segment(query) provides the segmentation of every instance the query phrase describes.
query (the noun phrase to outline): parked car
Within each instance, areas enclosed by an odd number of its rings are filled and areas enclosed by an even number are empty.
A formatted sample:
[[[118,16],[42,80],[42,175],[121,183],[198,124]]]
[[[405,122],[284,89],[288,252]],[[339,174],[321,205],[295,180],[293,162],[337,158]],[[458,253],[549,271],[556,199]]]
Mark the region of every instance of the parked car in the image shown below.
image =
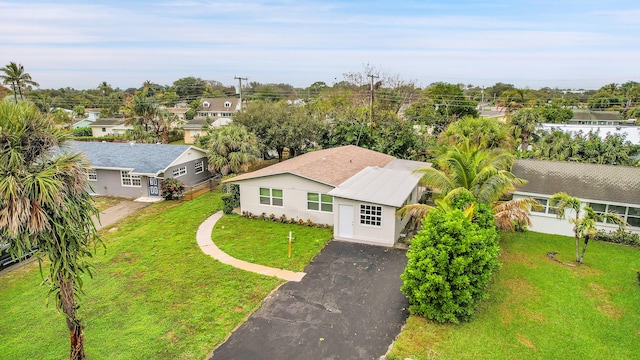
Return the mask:
[[[13,264],[27,259],[33,255],[37,251],[37,247],[33,248],[25,254],[22,258],[18,259],[17,258],[13,258],[9,252],[9,243],[0,243],[0,270],[5,268]]]

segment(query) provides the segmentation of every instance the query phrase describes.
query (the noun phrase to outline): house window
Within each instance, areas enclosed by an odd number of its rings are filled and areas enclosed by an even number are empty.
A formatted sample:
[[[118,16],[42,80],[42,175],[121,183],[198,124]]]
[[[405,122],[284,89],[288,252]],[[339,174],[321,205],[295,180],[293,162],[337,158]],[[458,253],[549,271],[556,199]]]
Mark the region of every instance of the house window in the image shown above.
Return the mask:
[[[172,174],[174,178],[182,176],[187,174],[187,170],[186,166],[182,166],[182,167],[174,169],[172,172]]]
[[[210,103],[205,101],[204,103],[203,101],[203,107],[208,108],[210,105]]]
[[[204,172],[204,164],[202,160],[197,162],[196,162],[194,166],[195,174],[199,174],[203,172]]]
[[[619,215],[623,219],[631,226],[636,227],[640,227],[640,208],[620,206],[618,205],[595,203],[589,203],[589,207],[591,207],[596,213],[601,214],[607,213]]]
[[[136,175],[131,175],[130,172],[125,171],[121,171],[121,180],[122,186],[135,187],[140,187],[141,185],[141,180],[140,176]]]
[[[264,205],[279,206],[283,206],[283,191],[280,189],[264,188],[260,188],[260,204]]]
[[[308,193],[307,198],[308,210],[312,210],[326,212],[333,212],[333,197],[325,194],[315,193]]]
[[[628,208],[627,223],[631,226],[636,227],[640,227],[640,208],[630,207]]]
[[[93,168],[87,170],[88,181],[97,181],[97,173],[96,169],[91,169]]]
[[[231,107],[231,103],[227,101],[227,102],[224,103],[224,107],[226,108],[230,108]]]
[[[101,130],[102,132],[106,132],[106,128],[104,127],[102,127]]]
[[[360,224],[367,225],[377,226],[381,226],[382,214],[382,206],[368,205],[360,204]]]

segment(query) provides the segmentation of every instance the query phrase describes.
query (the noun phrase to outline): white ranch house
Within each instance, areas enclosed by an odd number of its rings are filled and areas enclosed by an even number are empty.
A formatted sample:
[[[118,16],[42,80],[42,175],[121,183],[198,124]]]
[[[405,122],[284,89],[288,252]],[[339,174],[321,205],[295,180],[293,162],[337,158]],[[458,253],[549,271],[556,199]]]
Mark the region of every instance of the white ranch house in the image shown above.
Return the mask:
[[[565,219],[558,219],[553,207],[549,207],[548,199],[555,193],[564,192],[581,200],[583,206],[587,205],[597,212],[614,212],[624,218],[628,224],[627,230],[640,234],[640,168],[636,167],[536,160],[517,160],[514,164],[512,171],[515,175],[528,181],[526,185],[513,192],[513,198],[532,197],[538,200],[544,207],[540,210],[533,210],[530,216],[532,223],[530,230],[543,233],[573,236],[573,226]],[[618,225],[601,223],[597,226],[604,230],[616,230]],[[576,215],[573,213],[566,213],[567,217]]]
[[[420,177],[412,172],[418,168],[432,165],[428,163],[397,159],[392,156],[351,145],[311,152],[262,169],[226,180],[230,183],[238,184],[240,188],[240,210],[259,215],[263,213],[303,220],[311,219],[315,223],[334,225],[334,239],[392,247],[400,237],[409,219],[396,217],[396,211],[405,204],[416,203],[424,191],[418,184]]]

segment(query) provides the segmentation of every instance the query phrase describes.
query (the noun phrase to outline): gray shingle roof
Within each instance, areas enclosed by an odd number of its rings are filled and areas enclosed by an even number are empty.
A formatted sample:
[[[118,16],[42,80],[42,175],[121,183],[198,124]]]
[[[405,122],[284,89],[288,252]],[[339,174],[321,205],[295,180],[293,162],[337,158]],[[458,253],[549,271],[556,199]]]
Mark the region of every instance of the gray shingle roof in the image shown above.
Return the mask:
[[[200,108],[199,106],[198,111],[211,111],[234,112],[238,106],[239,98],[203,98],[200,103]],[[204,102],[210,103],[209,107],[203,107]],[[226,107],[223,105],[227,102],[231,103],[230,107]]]
[[[512,171],[515,175],[529,181],[525,186],[518,188],[517,192],[552,195],[559,192],[565,192],[572,196],[584,199],[607,201],[628,204],[640,204],[640,168],[636,167],[592,164],[568,162],[560,162],[536,160],[517,160],[513,166]]]
[[[183,126],[183,129],[195,130],[199,130],[203,128],[203,126],[208,126],[206,117],[198,116],[197,116],[190,120]],[[211,123],[217,119],[218,118],[214,118],[210,120]]]
[[[99,119],[94,122],[91,126],[116,125],[124,124],[125,120],[126,119],[120,118],[105,118],[103,119]]]
[[[621,116],[620,112],[616,111],[602,111],[586,110],[578,109],[573,111],[574,115],[572,119],[577,120],[621,120]]]
[[[91,166],[97,168],[130,169],[134,174],[150,174],[157,175],[162,172],[183,154],[191,149],[201,152],[204,156],[204,151],[195,147],[187,145],[147,144],[113,143],[115,142],[86,142],[73,141],[68,142],[70,151],[83,153],[88,159]]]

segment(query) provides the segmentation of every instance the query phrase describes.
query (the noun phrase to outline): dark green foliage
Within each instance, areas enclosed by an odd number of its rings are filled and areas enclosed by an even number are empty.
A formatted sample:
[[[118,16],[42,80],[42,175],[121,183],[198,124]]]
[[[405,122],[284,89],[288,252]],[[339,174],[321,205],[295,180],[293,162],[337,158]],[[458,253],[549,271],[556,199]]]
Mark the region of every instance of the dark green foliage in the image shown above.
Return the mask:
[[[233,204],[234,198],[233,200],[233,195],[229,194],[224,194],[220,197],[223,203],[223,213],[228,215],[233,213],[234,206]]]
[[[229,192],[232,197],[233,201],[232,203],[234,207],[239,207],[240,205],[240,190],[239,185],[235,184],[230,184],[229,188]]]
[[[83,127],[79,128],[76,128],[72,130],[72,132],[73,136],[78,137],[88,137],[92,136],[92,131],[90,127]]]
[[[223,187],[225,194],[222,195],[223,207],[223,212],[226,214],[231,214],[234,208],[238,208],[240,205],[240,194],[239,185],[235,184],[231,184],[227,183],[225,187]]]
[[[532,150],[523,154],[524,157],[546,160],[567,161],[573,161],[589,163],[633,166],[636,161],[636,157],[640,152],[640,146],[635,145],[626,139],[624,135],[616,134],[608,134],[603,138],[596,132],[569,134],[553,128],[550,132],[541,132],[537,141],[532,144]]]
[[[165,200],[176,200],[182,198],[184,190],[184,186],[182,182],[173,178],[169,178],[161,181],[161,194]]]
[[[500,250],[498,244],[498,233],[492,221],[487,221],[484,209],[480,205],[477,218],[472,221],[467,218],[461,209],[446,211],[438,208],[431,211],[423,222],[423,229],[414,238],[407,256],[409,260],[406,268],[401,277],[405,284],[400,288],[409,299],[411,312],[439,322],[457,322],[469,319],[473,314],[478,301],[486,296],[485,289],[491,279],[492,272],[499,266],[498,257]]]
[[[574,114],[572,110],[568,108],[553,105],[551,106],[543,106],[536,109],[542,119],[542,122],[547,123],[566,123],[572,118]]]
[[[638,234],[627,231],[621,228],[614,231],[605,231],[601,230],[595,235],[594,239],[601,241],[640,247],[640,235]]]

